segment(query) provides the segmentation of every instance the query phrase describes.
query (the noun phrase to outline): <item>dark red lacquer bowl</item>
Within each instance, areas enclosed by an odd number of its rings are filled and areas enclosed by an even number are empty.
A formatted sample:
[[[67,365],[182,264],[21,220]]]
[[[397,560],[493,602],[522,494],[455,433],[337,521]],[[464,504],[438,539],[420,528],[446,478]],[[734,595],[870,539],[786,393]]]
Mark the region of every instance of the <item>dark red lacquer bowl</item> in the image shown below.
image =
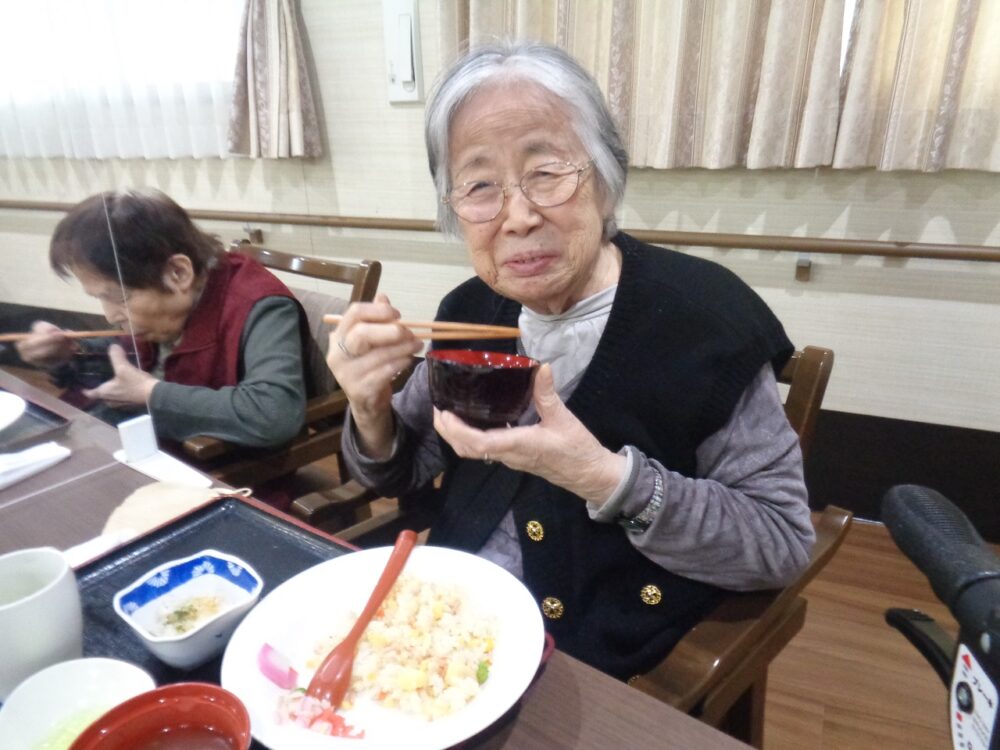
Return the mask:
[[[88,727],[71,745],[70,750],[136,750],[143,748],[217,750],[247,750],[252,740],[249,715],[243,703],[233,694],[216,685],[208,683],[190,682],[169,685],[141,694],[113,708]]]
[[[427,354],[429,385],[433,403],[439,409],[453,412],[469,424],[480,429],[496,428],[516,423],[531,399],[533,379],[541,363],[528,357],[505,353],[469,350],[431,350]]]

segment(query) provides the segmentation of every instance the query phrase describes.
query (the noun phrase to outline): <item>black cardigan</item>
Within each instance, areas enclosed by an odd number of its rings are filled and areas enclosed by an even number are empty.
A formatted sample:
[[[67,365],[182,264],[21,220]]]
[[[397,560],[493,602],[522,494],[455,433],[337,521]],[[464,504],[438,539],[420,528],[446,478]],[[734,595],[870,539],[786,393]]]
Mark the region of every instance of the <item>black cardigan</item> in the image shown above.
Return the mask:
[[[608,450],[617,451],[629,443],[673,471],[694,476],[697,446],[726,423],[742,393],[767,361],[779,372],[793,349],[778,320],[758,296],[731,272],[712,262],[641,243],[622,233],[612,239],[622,252],[622,275],[605,331],[581,381],[566,404]],[[537,477],[451,455],[437,499],[442,511],[431,532],[430,543],[477,551],[510,509],[514,512],[523,558],[525,583],[539,601],[557,599],[563,607],[560,618],[546,618],[546,626],[562,650],[622,679],[649,670],[714,605],[720,592],[715,587],[678,576],[652,563],[632,546],[623,527],[590,521],[584,500]],[[441,303],[437,319],[516,325],[521,305],[494,293],[477,277],[454,289]],[[545,535],[535,542],[527,531],[529,522],[540,523]],[[496,342],[469,342],[467,347],[496,348]],[[651,585],[660,591],[661,599],[649,595]]]

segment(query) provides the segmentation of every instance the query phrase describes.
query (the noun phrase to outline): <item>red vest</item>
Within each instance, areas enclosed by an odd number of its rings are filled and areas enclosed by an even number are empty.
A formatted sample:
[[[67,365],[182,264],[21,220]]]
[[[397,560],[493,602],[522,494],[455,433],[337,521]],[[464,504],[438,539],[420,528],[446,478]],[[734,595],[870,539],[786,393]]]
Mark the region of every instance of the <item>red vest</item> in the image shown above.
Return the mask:
[[[225,253],[211,271],[196,307],[191,311],[179,342],[164,362],[164,380],[173,383],[214,388],[237,385],[243,375],[239,355],[243,328],[253,306],[263,298],[271,296],[295,297],[283,283],[255,260],[236,253]],[[155,362],[156,348],[148,343],[139,342],[140,361],[147,372]]]

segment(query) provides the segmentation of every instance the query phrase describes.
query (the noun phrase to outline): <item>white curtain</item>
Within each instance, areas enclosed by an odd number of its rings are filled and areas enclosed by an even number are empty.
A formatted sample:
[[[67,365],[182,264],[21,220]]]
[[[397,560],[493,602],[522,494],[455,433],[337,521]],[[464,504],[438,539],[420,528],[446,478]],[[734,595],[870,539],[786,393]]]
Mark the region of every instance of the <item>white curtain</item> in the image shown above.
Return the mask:
[[[545,0],[469,0],[469,38],[472,46],[497,37],[539,39],[563,46],[587,67],[601,86],[628,142],[632,165],[643,167],[807,167],[830,163],[837,133],[839,70],[844,0]]]
[[[0,154],[13,157],[137,158],[221,157],[227,154],[227,127],[241,6],[238,0],[0,0]]]
[[[911,170],[934,171],[946,168],[964,168],[1000,172],[1000,3],[995,0],[860,0],[846,66],[843,111],[834,162],[835,168],[874,167],[883,170]]]
[[[314,157],[322,154],[320,128],[309,76],[306,53],[296,0],[246,0],[235,78],[229,136],[230,153],[267,158]]]

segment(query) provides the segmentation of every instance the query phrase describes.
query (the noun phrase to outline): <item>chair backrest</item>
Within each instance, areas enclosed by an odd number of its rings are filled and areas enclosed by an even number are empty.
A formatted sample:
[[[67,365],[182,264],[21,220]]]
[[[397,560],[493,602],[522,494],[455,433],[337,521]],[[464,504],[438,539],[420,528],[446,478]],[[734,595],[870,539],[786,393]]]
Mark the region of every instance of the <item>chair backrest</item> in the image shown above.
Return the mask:
[[[333,282],[337,282],[351,285],[352,289],[348,298],[348,302],[369,301],[374,298],[381,277],[381,265],[378,261],[364,260],[355,263],[341,262],[305,256],[295,255],[270,249],[243,240],[232,243],[229,250],[252,257],[264,266],[268,268]]]
[[[778,377],[778,381],[789,386],[784,406],[789,422],[799,437],[803,457],[806,456],[811,446],[815,426],[831,373],[834,360],[834,352],[830,349],[819,347],[808,346],[794,353]]]
[[[380,280],[381,266],[380,261],[366,260],[355,262],[342,262],[296,255],[270,249],[242,240],[231,244],[230,250],[253,258],[267,268],[350,286],[350,293],[343,296],[336,296],[322,292],[290,287],[306,314],[312,339],[317,349],[307,352],[307,366],[318,393],[328,393],[337,386],[325,362],[328,347],[330,326],[322,320],[325,314],[342,314],[349,304],[358,301],[370,301],[374,298]]]
[[[313,383],[313,392],[306,406],[306,429],[291,445],[274,450],[241,448],[212,437],[196,436],[184,441],[183,448],[186,460],[197,462],[220,481],[237,486],[250,486],[293,471],[300,467],[330,455],[339,455],[341,426],[347,400],[336,384],[324,359],[331,328],[321,320],[325,313],[342,313],[350,302],[373,300],[380,279],[381,265],[378,261],[341,262],[295,255],[266,248],[243,240],[231,244],[229,251],[243,254],[255,259],[267,268],[346,285],[343,297],[316,291],[291,288],[306,313],[310,335],[309,349],[305,352],[306,364]]]

